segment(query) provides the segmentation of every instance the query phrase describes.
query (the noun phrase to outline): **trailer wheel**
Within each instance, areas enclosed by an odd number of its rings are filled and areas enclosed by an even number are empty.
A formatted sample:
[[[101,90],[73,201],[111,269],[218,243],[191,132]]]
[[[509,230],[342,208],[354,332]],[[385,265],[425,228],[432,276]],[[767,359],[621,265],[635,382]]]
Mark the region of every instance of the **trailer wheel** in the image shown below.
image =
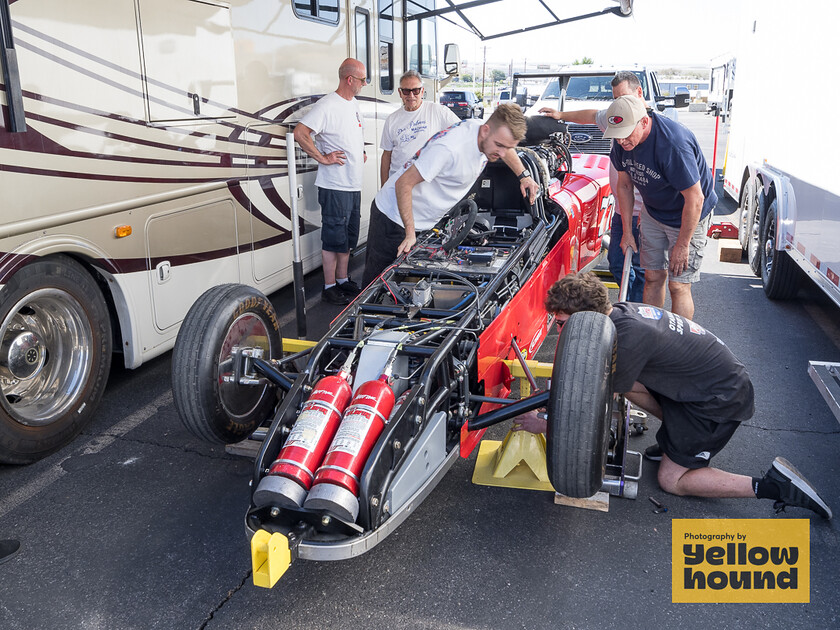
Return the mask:
[[[112,342],[109,312],[102,294],[95,281],[83,266],[65,255],[41,258],[18,271],[0,291],[0,451],[0,462],[10,464],[27,464],[38,460],[70,442],[90,420],[104,390],[110,369]]]
[[[580,312],[572,315],[563,327],[555,356],[548,410],[547,435],[547,465],[549,478],[556,491],[568,496],[581,498],[593,496],[602,486],[606,465],[613,397],[612,392],[613,362],[616,342],[615,327],[607,316],[594,312]]]
[[[747,233],[746,237],[747,243],[747,257],[750,268],[757,277],[761,277],[762,255],[762,229],[761,222],[762,218],[765,214],[765,197],[760,185],[751,179],[751,193],[753,196],[753,202],[752,207],[747,214]]]
[[[282,351],[282,341],[274,308],[265,296],[256,289],[241,284],[228,284],[214,287],[202,294],[189,311],[180,329],[173,352],[172,365],[172,383],[174,403],[182,422],[194,435],[208,442],[229,444],[244,440],[266,419],[277,399],[273,385],[241,385],[231,381],[234,366],[231,352],[234,347],[258,347],[264,351],[263,359],[278,358]]]
[[[763,247],[761,253],[761,277],[764,290],[769,299],[789,299],[795,296],[799,289],[801,278],[800,270],[796,264],[785,251],[776,250],[777,228],[777,201],[775,198],[770,204],[763,222],[762,239]]]

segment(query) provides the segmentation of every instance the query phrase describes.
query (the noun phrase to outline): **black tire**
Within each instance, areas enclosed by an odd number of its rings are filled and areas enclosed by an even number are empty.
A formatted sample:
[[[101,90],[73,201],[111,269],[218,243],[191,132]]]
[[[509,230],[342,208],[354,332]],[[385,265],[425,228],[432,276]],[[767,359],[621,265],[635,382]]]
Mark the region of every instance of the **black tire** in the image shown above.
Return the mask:
[[[282,340],[274,309],[266,297],[256,289],[241,284],[228,284],[214,287],[203,293],[190,309],[180,329],[173,352],[172,365],[172,387],[175,406],[184,425],[196,436],[208,442],[230,444],[246,439],[267,417],[277,400],[274,385],[251,386],[227,382],[223,377],[232,374],[231,347],[262,347],[264,359],[279,358],[282,352]]]
[[[801,271],[785,250],[776,250],[777,226],[777,200],[774,198],[770,205],[762,222],[761,278],[765,293],[769,299],[791,299],[797,294],[801,281]]]
[[[547,438],[547,465],[549,478],[556,491],[567,496],[580,498],[592,496],[601,489],[606,465],[613,397],[612,384],[616,334],[614,325],[607,316],[594,312],[580,312],[572,315],[563,327],[555,357],[548,409]]]
[[[747,234],[746,238],[747,246],[746,248],[748,264],[753,272],[757,277],[761,277],[762,255],[762,222],[763,218],[766,214],[766,200],[760,182],[755,182],[752,187],[753,202],[750,210],[748,211],[746,219],[746,228]]]
[[[37,260],[18,271],[0,290],[0,446],[0,463],[25,464],[39,460],[70,442],[91,419],[105,388],[111,364],[112,338],[109,312],[104,298],[95,280],[81,264],[66,256],[51,256]]]

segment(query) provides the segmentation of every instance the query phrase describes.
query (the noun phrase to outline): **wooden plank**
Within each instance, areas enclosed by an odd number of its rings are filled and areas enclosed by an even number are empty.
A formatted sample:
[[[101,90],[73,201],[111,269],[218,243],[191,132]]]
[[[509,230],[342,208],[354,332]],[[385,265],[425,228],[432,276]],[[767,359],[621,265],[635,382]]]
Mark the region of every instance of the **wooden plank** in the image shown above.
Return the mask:
[[[578,508],[605,512],[609,512],[609,493],[600,491],[593,496],[585,498],[575,498],[566,496],[556,492],[554,500],[555,504]]]

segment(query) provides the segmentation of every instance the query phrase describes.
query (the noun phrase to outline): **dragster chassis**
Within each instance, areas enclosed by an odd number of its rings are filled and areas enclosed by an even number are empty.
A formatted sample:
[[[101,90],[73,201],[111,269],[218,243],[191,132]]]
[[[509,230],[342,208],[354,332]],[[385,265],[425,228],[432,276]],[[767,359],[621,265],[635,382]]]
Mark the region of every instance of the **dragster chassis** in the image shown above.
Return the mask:
[[[173,394],[181,419],[194,434],[215,443],[238,443],[258,429],[265,435],[254,463],[250,506],[244,519],[254,555],[255,583],[270,587],[294,559],[339,560],[363,554],[389,535],[428,495],[459,456],[469,457],[488,426],[540,407],[548,408],[547,450],[549,479],[560,493],[586,498],[606,486],[616,495],[624,492],[627,422],[622,400],[610,393],[616,331],[607,317],[596,313],[576,313],[562,329],[550,389],[516,401],[508,399],[513,378],[507,360],[533,358],[553,322],[543,303],[548,288],[559,276],[593,266],[601,257],[601,241],[614,209],[605,156],[569,155],[562,132],[538,145],[520,149],[520,157],[542,188],[535,203],[530,206],[521,198],[516,178],[505,165],[489,163],[468,197],[449,212],[434,229],[422,235],[414,249],[381,274],[332,323],[326,335],[312,348],[284,357],[274,308],[259,291],[243,285],[225,285],[208,290],[194,305],[183,324],[173,355]],[[367,381],[386,380],[396,400],[358,474],[354,478],[356,517],[322,503],[312,506],[265,491],[304,407],[323,377],[339,373],[348,368],[355,393]],[[282,569],[269,575],[265,556],[280,553]]]

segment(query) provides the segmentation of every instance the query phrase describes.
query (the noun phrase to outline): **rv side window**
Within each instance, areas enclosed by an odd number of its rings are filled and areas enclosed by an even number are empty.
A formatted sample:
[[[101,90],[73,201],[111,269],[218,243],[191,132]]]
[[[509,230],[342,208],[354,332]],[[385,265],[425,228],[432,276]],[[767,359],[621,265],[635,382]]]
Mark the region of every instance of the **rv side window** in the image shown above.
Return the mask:
[[[392,92],[394,88],[393,67],[393,34],[394,0],[378,0],[379,63],[380,91],[384,93],[388,93]]]
[[[412,0],[406,3],[405,38],[405,57],[407,69],[414,69],[424,76],[435,76],[437,72],[436,61],[437,44],[436,39],[436,22],[434,18],[427,18],[420,20],[410,20],[410,16],[433,10],[435,6],[435,0]]]
[[[370,18],[369,14],[366,10],[357,8],[355,11],[356,52],[355,58],[364,64],[369,84],[371,80],[369,24]]]
[[[339,0],[295,0],[293,7],[294,12],[298,17],[333,24],[337,24],[339,20]]]

